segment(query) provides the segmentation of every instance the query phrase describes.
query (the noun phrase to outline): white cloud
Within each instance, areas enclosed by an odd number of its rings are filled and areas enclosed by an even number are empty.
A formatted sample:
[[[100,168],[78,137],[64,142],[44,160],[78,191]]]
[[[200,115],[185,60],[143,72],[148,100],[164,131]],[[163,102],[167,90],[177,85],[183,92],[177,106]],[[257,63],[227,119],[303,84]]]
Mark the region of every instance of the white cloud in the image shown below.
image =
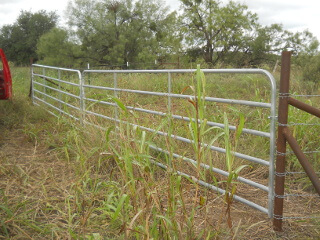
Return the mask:
[[[12,4],[16,4],[25,1],[23,0],[1,0],[0,3],[2,5],[8,4],[8,3]]]
[[[6,24],[11,24],[15,22],[19,15],[22,10],[27,11],[36,12],[40,10],[53,11],[57,11],[57,13],[60,17],[61,18],[63,17],[63,13],[66,8],[68,0],[54,0],[50,1],[44,0],[0,0],[0,27]]]
[[[254,10],[272,11],[272,13],[281,12],[284,10],[292,10],[301,8],[301,3],[297,1],[291,0],[290,1],[286,0],[281,0],[283,1],[277,0],[245,0],[244,3]]]
[[[250,10],[257,13],[260,19],[260,23],[265,25],[269,25],[273,23],[278,23],[283,24],[284,28],[291,31],[302,31],[308,28],[320,41],[320,30],[317,25],[320,20],[320,16],[319,12],[320,6],[320,1],[307,0],[302,1],[298,0],[245,0],[241,1],[248,5]]]

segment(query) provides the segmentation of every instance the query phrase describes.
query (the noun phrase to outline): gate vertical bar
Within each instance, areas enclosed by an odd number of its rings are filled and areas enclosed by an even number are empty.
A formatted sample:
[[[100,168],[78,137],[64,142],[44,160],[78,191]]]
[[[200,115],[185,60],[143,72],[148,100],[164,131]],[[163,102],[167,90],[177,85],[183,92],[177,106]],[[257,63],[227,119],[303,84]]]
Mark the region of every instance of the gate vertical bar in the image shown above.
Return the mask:
[[[44,79],[43,77],[44,82],[43,80],[44,88],[43,86],[43,91],[46,95],[47,92],[46,90],[47,82],[45,78]],[[45,77],[46,75],[46,69],[44,68],[43,67],[42,72],[43,76]],[[44,96],[45,102],[47,100],[46,96]]]
[[[116,90],[117,88],[117,84],[118,86],[117,81],[117,73],[114,73],[114,97],[117,98],[118,98],[118,95]],[[119,118],[118,110],[118,106],[116,103],[115,109],[115,113],[114,111],[115,117],[114,117],[118,122]]]
[[[282,55],[281,69],[280,86],[279,100],[278,117],[278,129],[277,152],[276,164],[275,181],[275,189],[274,212],[274,219],[273,223],[275,231],[282,231],[283,205],[284,200],[282,196],[284,195],[285,171],[286,149],[286,140],[285,136],[283,132],[286,127],[288,120],[288,102],[289,90],[290,70],[291,52],[283,52]]]
[[[172,95],[171,97],[172,89],[172,76],[170,72],[168,72],[168,90],[167,88],[168,94],[168,113],[169,119],[168,126],[170,136],[172,133],[172,127],[173,127],[172,123],[173,118],[172,117]],[[172,163],[173,155],[172,157],[172,152],[170,149],[169,153],[168,164],[169,162],[169,167],[172,168]],[[170,147],[172,145],[171,138],[168,138],[169,143]]]
[[[172,112],[172,105],[171,101],[173,100],[171,100],[172,86],[172,81],[171,74],[169,71],[168,76],[168,111],[171,116]]]
[[[269,153],[270,157],[269,156],[270,161],[269,170],[268,193],[268,214],[269,218],[273,218],[274,204],[274,176],[275,166],[276,134],[276,127],[277,115],[276,117],[277,111],[277,105],[276,107],[277,101],[277,92],[276,81],[273,76],[269,73],[267,73],[269,80],[270,78],[271,86],[271,101],[270,118],[269,116],[270,122],[270,149]]]
[[[83,124],[84,124],[85,116],[85,108],[86,110],[85,103],[85,92],[84,88],[85,78],[84,79],[85,74],[83,73],[77,73],[79,74],[80,82],[80,112],[81,110],[80,115],[80,123]]]
[[[31,95],[32,102],[33,106],[35,104],[34,99],[34,67],[32,63],[31,68],[31,93],[30,91]]]
[[[61,91],[61,84],[62,83],[58,82],[58,87],[59,91],[58,96],[60,101],[61,100],[62,102],[62,95],[60,91]],[[58,79],[61,80],[61,69],[58,69]],[[59,102],[59,107],[61,111],[62,109],[62,104],[63,103]]]

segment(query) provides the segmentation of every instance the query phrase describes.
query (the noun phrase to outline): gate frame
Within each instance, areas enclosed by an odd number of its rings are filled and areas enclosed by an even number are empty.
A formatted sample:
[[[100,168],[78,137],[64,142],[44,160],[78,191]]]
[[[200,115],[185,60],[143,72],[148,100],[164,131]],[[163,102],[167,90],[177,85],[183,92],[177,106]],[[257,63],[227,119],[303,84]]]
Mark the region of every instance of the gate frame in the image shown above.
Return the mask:
[[[276,115],[276,108],[277,92],[275,79],[271,73],[263,69],[202,69],[201,71],[205,73],[224,74],[257,74],[265,76],[269,80],[270,86],[270,103],[260,102],[254,102],[242,100],[215,98],[207,97],[209,101],[224,103],[245,105],[266,108],[270,108],[270,128],[269,132],[265,132],[264,137],[268,137],[270,142],[269,147],[269,161],[264,160],[259,164],[263,164],[269,167],[269,177],[267,186],[259,184],[247,179],[239,177],[238,180],[241,182],[250,182],[257,185],[262,185],[258,187],[268,193],[268,203],[266,208],[248,200],[235,195],[234,199],[269,215],[269,219],[273,217],[274,191],[274,169],[275,147],[275,129],[277,116]],[[168,98],[168,104],[170,101],[171,97],[179,97],[175,94],[171,93],[171,88],[172,74],[177,73],[194,73],[197,69],[154,70],[84,70],[81,74],[79,70],[59,68],[35,64],[32,65],[32,85],[35,81],[35,77],[41,77],[46,80],[65,82],[60,79],[56,79],[45,76],[45,72],[42,74],[35,74],[33,71],[33,67],[47,68],[59,70],[63,70],[77,72],[79,77],[79,84],[72,84],[80,87],[78,99],[80,100],[80,108],[78,109],[80,112],[80,118],[78,119],[70,114],[55,108],[58,111],[80,121],[82,124],[86,124],[85,117],[85,100],[87,100],[85,96],[85,88],[94,87],[91,85],[85,85],[85,73],[109,73],[114,75],[114,88],[95,87],[100,89],[113,90],[116,97],[117,91],[122,91],[117,88],[117,73],[157,73],[168,74],[168,93],[152,92],[144,92],[144,94],[155,94],[169,97]],[[198,180],[197,182],[201,185],[219,192],[223,194],[225,191],[213,185]],[[108,120],[119,121],[116,115],[115,118],[105,116]],[[211,168],[212,170],[220,174],[225,171]],[[34,96],[34,89],[32,89],[32,100],[40,100]],[[251,157],[251,160],[260,159],[241,154],[237,155]],[[56,91],[62,93],[66,93],[61,89],[57,89]],[[188,177],[187,175],[179,171],[178,174]],[[162,168],[161,163],[154,163]],[[144,130],[155,130],[144,127]],[[157,133],[162,135],[168,133],[158,132]],[[191,96],[179,94],[187,98]],[[184,158],[187,162],[191,159]],[[138,92],[140,91],[130,90],[132,92]],[[52,107],[48,102],[47,106]],[[44,99],[40,101],[46,103]],[[46,88],[44,84],[44,92]],[[182,118],[182,120],[186,120],[186,118]],[[63,104],[65,102],[59,101]]]

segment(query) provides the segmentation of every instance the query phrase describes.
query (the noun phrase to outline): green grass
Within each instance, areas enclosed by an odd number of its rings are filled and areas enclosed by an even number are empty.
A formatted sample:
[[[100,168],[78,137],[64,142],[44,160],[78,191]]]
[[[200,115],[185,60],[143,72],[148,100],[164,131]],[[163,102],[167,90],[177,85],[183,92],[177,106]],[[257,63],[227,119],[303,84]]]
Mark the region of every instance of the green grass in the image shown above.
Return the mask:
[[[231,193],[249,191],[233,179],[245,163],[229,155],[215,154],[198,144],[200,140],[208,143],[213,142],[221,147],[228,146],[230,150],[237,150],[249,154],[253,153],[260,157],[267,157],[268,151],[259,150],[268,147],[268,142],[264,139],[237,134],[226,129],[210,129],[202,122],[195,122],[179,124],[167,117],[149,117],[145,114],[124,110],[119,102],[118,117],[124,120],[193,139],[194,145],[188,146],[173,139],[160,137],[133,127],[125,122],[115,125],[111,122],[92,117],[88,120],[102,125],[109,130],[99,130],[90,126],[83,127],[78,123],[70,119],[61,117],[55,118],[37,106],[33,106],[27,96],[30,82],[29,68],[13,68],[14,84],[14,100],[0,102],[1,116],[1,132],[6,136],[17,137],[9,140],[1,139],[1,146],[11,149],[10,144],[20,146],[20,153],[16,156],[1,152],[0,160],[0,239],[57,239],[61,238],[78,239],[230,239],[278,238],[266,221],[266,215],[257,212],[234,202],[228,206],[222,197],[178,175],[175,171],[182,169],[188,173],[222,187],[228,187]],[[172,114],[185,114],[190,117],[246,127],[257,127],[264,131],[268,130],[268,112],[234,107],[229,109],[226,105],[200,102],[191,104],[187,99],[172,101]],[[185,93],[190,95],[221,97],[267,101],[270,93],[262,81],[251,76],[242,76],[238,87],[231,84],[240,81],[229,76],[209,76],[204,85],[203,78],[194,92],[189,87]],[[157,76],[121,76],[119,83],[126,88],[166,91],[166,75],[154,84]],[[127,94],[118,94],[121,103],[152,109],[167,112],[167,99],[152,97],[140,98]],[[194,157],[198,163],[203,163],[228,170],[232,177],[228,179],[206,171],[200,170],[198,165],[188,164],[172,156],[173,151],[188,157]],[[318,134],[313,129],[296,127],[293,132],[300,140],[302,145],[311,150],[317,147]],[[306,222],[310,228],[300,227],[299,223],[291,222],[288,236],[303,236],[304,230],[316,237],[320,222]],[[191,76],[179,75],[174,77],[173,92],[181,93],[186,86],[192,85]],[[251,168],[245,168],[242,173],[265,181],[266,170],[253,164]],[[306,114],[300,114],[295,110],[290,110],[292,115],[291,121],[314,122],[313,118]],[[115,103],[115,99],[102,92],[91,91],[87,95]],[[293,90],[302,93],[310,93],[310,88],[303,88],[300,81],[294,80],[292,86]],[[113,114],[115,108],[94,104],[89,108]],[[169,154],[161,154],[149,149],[148,144],[159,146],[168,149]],[[290,170],[298,172],[299,166],[296,159],[290,157],[288,164]],[[168,171],[163,171],[151,163],[157,160],[169,166]],[[92,75],[91,82],[98,81],[102,86],[103,78]],[[298,180],[304,183],[293,187],[302,188],[307,184],[303,177]],[[310,203],[309,210],[319,209],[316,202]],[[228,207],[232,218],[228,218],[226,211]],[[312,104],[319,106],[319,100],[315,99]],[[110,86],[113,86],[113,76],[110,76]],[[76,95],[78,90],[70,88]],[[72,98],[65,98],[72,103]],[[243,119],[240,112],[245,112]],[[257,195],[263,199],[267,196]],[[208,90],[203,91],[205,84]],[[250,197],[258,197],[255,193]]]

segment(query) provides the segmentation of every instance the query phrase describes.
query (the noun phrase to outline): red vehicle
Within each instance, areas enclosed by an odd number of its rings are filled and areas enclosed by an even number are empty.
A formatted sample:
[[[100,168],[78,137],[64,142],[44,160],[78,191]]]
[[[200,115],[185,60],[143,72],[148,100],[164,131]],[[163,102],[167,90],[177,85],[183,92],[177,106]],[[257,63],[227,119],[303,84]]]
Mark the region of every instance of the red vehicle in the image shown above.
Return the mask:
[[[0,47],[0,55],[1,59],[0,66],[0,100],[4,100],[9,99],[12,97],[12,82],[10,70],[6,57],[2,49]],[[2,68],[1,66],[2,64]]]

